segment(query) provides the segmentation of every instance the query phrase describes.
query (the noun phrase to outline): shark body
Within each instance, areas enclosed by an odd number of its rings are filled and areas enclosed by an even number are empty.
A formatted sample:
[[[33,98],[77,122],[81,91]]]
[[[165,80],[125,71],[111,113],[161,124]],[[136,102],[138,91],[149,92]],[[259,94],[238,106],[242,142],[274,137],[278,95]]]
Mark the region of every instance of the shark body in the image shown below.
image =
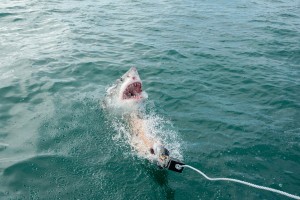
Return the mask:
[[[104,101],[104,106],[108,108],[114,108],[113,110],[118,112],[122,112],[126,116],[126,120],[130,128],[131,139],[130,144],[139,154],[151,159],[157,161],[159,166],[163,166],[167,160],[169,155],[169,151],[165,148],[163,144],[159,139],[152,136],[147,125],[147,119],[144,119],[143,115],[140,108],[142,104],[147,98],[147,93],[142,90],[142,82],[139,76],[137,69],[135,67],[131,67],[125,74],[115,81],[113,85],[107,89],[106,97]]]

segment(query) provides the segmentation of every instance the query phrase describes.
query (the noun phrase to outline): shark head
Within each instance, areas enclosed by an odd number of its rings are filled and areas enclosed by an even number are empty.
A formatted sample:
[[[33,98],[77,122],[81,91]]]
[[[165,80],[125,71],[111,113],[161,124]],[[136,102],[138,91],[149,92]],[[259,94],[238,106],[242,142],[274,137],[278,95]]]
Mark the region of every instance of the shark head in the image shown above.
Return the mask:
[[[147,98],[147,94],[142,90],[142,82],[139,76],[137,69],[135,67],[131,67],[125,74],[115,81],[115,82],[112,86],[107,89],[107,92],[105,101],[106,107],[126,107],[131,106],[137,104],[141,102]]]

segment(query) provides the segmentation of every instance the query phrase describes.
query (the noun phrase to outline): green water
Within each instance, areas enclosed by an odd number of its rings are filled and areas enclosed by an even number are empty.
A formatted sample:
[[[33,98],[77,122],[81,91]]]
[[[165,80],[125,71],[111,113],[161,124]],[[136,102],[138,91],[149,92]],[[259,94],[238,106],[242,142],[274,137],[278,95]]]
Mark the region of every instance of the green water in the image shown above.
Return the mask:
[[[144,90],[149,94],[148,103],[156,114],[172,124],[172,129],[181,148],[179,152],[186,163],[202,170],[210,176],[236,178],[300,195],[300,5],[298,0],[284,1],[276,0],[230,1],[166,0],[158,2],[122,0],[113,1],[39,0],[1,0],[0,5],[0,199],[223,199],[288,199],[275,194],[227,182],[210,182],[189,169],[180,174],[162,170],[135,155],[127,144],[115,139],[118,134],[100,105],[108,85],[132,66],[136,66],[143,81]]]

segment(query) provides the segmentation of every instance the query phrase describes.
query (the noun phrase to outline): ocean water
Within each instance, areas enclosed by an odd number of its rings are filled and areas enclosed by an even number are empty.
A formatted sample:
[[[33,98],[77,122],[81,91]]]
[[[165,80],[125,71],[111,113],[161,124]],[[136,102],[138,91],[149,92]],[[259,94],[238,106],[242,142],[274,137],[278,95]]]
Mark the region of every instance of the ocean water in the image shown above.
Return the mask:
[[[282,1],[278,0],[222,1],[194,0],[181,1],[93,0],[46,0],[1,0],[0,5],[0,199],[203,199],[288,199],[283,196],[233,183],[223,182],[210,182],[188,168],[181,174],[159,169],[154,165],[136,155],[121,137],[115,125],[101,105],[107,87],[131,67],[136,65],[143,81],[143,88],[149,95],[147,103],[154,114],[161,135],[175,136],[167,144],[181,149],[173,149],[186,163],[202,170],[210,176],[235,178],[300,195],[300,11],[299,0]]]

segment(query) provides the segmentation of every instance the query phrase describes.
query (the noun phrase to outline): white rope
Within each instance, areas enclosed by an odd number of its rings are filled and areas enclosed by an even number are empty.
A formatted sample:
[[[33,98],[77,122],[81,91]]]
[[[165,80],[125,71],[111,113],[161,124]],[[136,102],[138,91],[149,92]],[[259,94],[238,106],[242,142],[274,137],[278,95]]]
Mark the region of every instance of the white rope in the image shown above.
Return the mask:
[[[182,167],[186,167],[191,169],[197,172],[203,176],[207,179],[213,181],[228,181],[235,182],[250,186],[258,189],[265,190],[280,194],[294,199],[300,200],[300,196],[293,195],[286,192],[271,188],[263,186],[261,186],[247,182],[235,179],[227,178],[211,178],[206,175],[201,171],[191,166],[187,165],[182,165]]]

